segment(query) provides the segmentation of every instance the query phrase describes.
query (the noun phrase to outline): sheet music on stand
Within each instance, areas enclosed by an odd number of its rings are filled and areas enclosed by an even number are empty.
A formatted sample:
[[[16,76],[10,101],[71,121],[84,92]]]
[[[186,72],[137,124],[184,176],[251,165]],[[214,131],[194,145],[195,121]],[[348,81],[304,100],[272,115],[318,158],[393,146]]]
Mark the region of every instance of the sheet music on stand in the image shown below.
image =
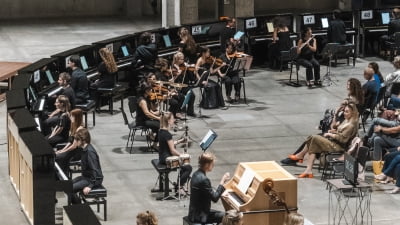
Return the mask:
[[[213,142],[217,137],[218,136],[215,131],[214,131],[210,129],[199,144],[202,150],[205,151],[210,147]]]
[[[236,60],[232,70],[234,71],[238,71],[243,70],[248,71],[250,68],[252,63],[253,57],[249,55],[245,55],[242,57],[236,58]]]

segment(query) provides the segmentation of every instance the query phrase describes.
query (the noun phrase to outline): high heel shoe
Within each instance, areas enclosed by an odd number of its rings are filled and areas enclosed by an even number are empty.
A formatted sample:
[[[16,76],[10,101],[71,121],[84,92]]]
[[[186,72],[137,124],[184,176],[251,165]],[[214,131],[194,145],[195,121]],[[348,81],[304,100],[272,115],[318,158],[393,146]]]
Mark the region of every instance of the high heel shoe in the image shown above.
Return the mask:
[[[294,161],[301,163],[303,163],[303,159],[298,158],[296,155],[290,155],[287,157]]]
[[[303,173],[299,175],[298,178],[313,178],[314,177],[312,173],[311,174]]]

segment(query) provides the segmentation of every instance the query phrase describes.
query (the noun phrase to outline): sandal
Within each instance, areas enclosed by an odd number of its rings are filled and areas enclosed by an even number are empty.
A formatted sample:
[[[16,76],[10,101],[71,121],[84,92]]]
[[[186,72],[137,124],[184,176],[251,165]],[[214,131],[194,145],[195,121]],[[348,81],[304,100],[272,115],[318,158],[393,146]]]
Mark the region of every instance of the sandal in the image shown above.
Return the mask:
[[[385,174],[381,173],[381,174],[376,175],[373,177],[377,180],[383,181],[387,179],[387,176]]]
[[[395,188],[387,193],[391,194],[395,194],[400,193],[400,187],[395,187]]]

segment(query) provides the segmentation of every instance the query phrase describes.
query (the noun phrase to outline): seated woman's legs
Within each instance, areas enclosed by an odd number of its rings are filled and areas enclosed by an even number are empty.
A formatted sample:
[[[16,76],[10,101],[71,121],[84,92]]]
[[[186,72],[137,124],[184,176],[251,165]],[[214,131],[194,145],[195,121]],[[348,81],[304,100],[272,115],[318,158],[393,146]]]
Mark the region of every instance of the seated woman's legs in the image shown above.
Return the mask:
[[[320,78],[320,65],[318,61],[314,58],[310,60],[311,64],[313,65],[314,73],[314,80],[315,82],[319,82]]]
[[[188,181],[189,178],[192,171],[192,166],[190,165],[184,165],[180,167],[180,179],[179,183],[181,187],[185,185]]]
[[[229,76],[225,76],[224,78],[225,88],[227,101],[231,101],[232,100],[231,96],[232,88],[233,85],[232,80]]]
[[[160,122],[157,120],[146,120],[145,123],[144,123],[147,128],[151,129],[152,133],[155,134],[155,141],[158,141],[158,131],[160,127]]]
[[[313,79],[313,70],[312,72],[313,65],[309,60],[303,59],[302,58],[298,59],[299,66],[300,65],[306,68],[306,75],[307,85],[311,85],[310,84],[309,82]]]

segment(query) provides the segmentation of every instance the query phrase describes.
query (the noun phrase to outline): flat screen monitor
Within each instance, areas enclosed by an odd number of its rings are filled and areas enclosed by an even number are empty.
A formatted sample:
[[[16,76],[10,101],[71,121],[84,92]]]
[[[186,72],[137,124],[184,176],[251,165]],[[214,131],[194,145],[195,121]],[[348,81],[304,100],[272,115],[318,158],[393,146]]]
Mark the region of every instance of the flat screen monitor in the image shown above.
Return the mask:
[[[55,81],[50,70],[46,70],[45,73],[47,78],[49,82],[49,84],[51,84],[55,83]]]
[[[80,56],[80,59],[82,67],[83,70],[87,70],[88,69],[88,65],[86,59],[86,57],[84,56]]]
[[[390,16],[389,12],[383,12],[381,13],[382,25],[386,25],[389,24],[390,20]]]
[[[364,10],[362,11],[361,12],[361,20],[366,20],[373,19],[373,11],[371,10]]]
[[[327,29],[329,27],[328,18],[321,18],[321,22],[322,26],[323,29]]]
[[[28,96],[27,97],[28,101],[36,102],[37,100],[37,96],[35,92],[32,87],[33,86],[29,86],[29,91],[27,93]]]
[[[169,35],[163,35],[163,38],[164,42],[166,48],[167,46],[167,48],[172,46],[171,41]]]
[[[351,155],[346,153],[344,156],[344,177],[347,182],[352,185],[356,185],[357,184],[358,174],[358,163],[357,159],[352,156]]]
[[[121,49],[124,57],[128,57],[130,55],[126,45],[122,45],[124,46],[121,46]]]

